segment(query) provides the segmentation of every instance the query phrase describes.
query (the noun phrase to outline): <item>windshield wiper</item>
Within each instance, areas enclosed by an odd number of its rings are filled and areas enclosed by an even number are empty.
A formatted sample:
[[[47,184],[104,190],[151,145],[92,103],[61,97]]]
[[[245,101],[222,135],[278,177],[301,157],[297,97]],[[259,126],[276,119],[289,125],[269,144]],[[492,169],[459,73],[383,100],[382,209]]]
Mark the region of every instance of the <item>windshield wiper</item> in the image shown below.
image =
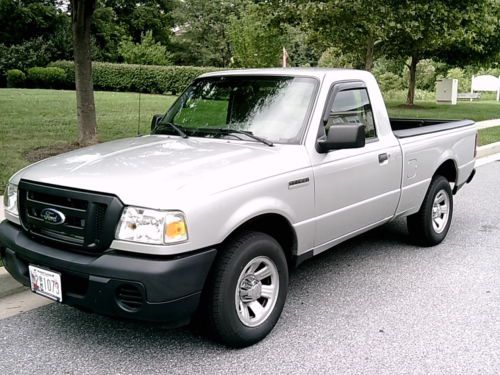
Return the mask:
[[[161,122],[157,124],[154,130],[156,131],[157,127],[160,125],[166,125],[171,127],[183,138],[188,138],[188,135],[176,125],[171,122]]]
[[[210,131],[211,130],[227,134],[233,133],[246,135],[247,136],[262,143],[267,145],[268,146],[273,147],[274,145],[272,142],[264,138],[255,135],[250,131],[241,130],[237,129],[223,128],[210,128]]]

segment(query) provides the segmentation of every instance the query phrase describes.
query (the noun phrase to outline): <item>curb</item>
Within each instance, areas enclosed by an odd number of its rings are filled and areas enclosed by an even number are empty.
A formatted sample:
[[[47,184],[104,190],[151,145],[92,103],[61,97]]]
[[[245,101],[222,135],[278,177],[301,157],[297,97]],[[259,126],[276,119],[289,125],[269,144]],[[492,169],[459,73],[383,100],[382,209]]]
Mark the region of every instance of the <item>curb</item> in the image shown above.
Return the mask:
[[[477,122],[476,121],[476,126],[478,130],[485,129],[493,127],[500,126],[500,119],[493,119],[489,120]]]
[[[9,273],[5,269],[4,267],[0,267],[0,298],[1,298],[17,293],[21,292],[28,289],[28,288],[24,286],[11,277]]]
[[[477,152],[477,158],[481,158],[495,154],[500,153],[500,142],[496,142],[496,143],[489,144],[482,146],[478,147]]]

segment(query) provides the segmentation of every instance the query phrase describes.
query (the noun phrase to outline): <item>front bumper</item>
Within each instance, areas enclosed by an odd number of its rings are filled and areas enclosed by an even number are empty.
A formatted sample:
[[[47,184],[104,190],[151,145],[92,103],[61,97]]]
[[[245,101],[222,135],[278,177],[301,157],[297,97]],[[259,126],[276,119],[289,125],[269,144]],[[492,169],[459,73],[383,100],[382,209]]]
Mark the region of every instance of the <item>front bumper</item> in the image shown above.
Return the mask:
[[[20,227],[5,220],[0,225],[0,255],[7,270],[14,278],[26,286],[30,285],[28,269],[29,263],[61,273],[63,296],[63,303],[83,309],[105,315],[151,321],[174,322],[187,322],[196,310],[205,281],[216,254],[216,249],[209,249],[185,256],[169,257],[140,256],[112,251],[94,255],[71,252],[36,242],[23,232]],[[131,294],[133,303],[127,299]]]

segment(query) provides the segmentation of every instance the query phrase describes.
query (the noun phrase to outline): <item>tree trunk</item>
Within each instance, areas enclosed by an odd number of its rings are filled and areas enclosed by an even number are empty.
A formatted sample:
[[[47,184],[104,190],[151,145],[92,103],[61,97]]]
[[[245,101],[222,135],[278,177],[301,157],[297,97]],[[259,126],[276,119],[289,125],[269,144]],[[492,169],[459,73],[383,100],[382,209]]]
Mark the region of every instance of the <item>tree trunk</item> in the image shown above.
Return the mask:
[[[369,38],[367,41],[366,51],[365,58],[365,70],[370,72],[373,68],[374,60],[374,42],[372,38]]]
[[[411,57],[411,59],[409,67],[409,83],[407,97],[407,105],[414,105],[415,94],[416,82],[416,70],[419,60],[415,55]]]
[[[96,143],[96,133],[97,129],[92,76],[91,51],[91,20],[95,7],[96,0],[71,0],[72,22],[74,54],[76,94],[77,104],[77,119],[79,132],[78,143],[83,146]]]

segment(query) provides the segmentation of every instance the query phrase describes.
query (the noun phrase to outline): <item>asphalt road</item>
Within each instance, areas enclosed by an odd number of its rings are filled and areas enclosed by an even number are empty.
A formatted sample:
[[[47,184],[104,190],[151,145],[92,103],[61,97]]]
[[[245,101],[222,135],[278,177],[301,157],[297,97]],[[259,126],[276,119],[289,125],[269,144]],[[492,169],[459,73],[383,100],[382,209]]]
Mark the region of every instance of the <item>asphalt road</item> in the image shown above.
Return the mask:
[[[403,220],[392,223],[346,243],[302,265],[291,277],[289,297],[280,321],[269,337],[255,346],[239,350],[231,350],[195,335],[185,328],[171,330],[153,325],[121,321],[83,313],[62,305],[53,304],[0,321],[0,371],[4,374],[76,373],[81,374],[122,373],[190,373],[237,373],[260,374],[282,373],[433,374],[500,374],[500,161],[479,168],[476,179],[456,196],[453,224],[445,242],[433,248],[420,248],[408,244]]]

